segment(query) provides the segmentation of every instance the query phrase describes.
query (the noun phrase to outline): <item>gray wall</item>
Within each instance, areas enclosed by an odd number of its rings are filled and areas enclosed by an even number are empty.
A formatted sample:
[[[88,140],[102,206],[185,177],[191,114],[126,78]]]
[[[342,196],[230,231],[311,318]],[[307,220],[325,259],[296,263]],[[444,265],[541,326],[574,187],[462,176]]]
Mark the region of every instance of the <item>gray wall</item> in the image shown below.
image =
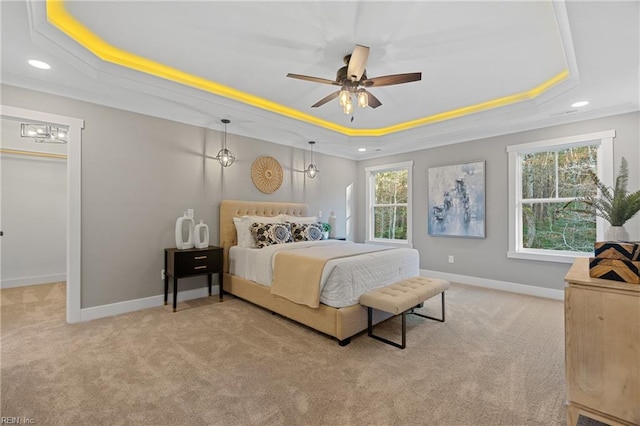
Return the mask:
[[[556,289],[563,289],[563,278],[570,265],[558,263],[511,259],[506,258],[509,243],[508,228],[508,175],[506,146],[613,129],[617,131],[614,141],[614,157],[616,174],[622,156],[628,160],[630,170],[629,191],[640,190],[640,112],[621,115],[529,131],[463,143],[359,162],[358,167],[358,182],[360,188],[364,188],[364,167],[414,159],[413,214],[413,244],[420,252],[420,267],[423,269]],[[486,160],[486,239],[431,237],[427,235],[427,168],[472,161]],[[640,240],[640,214],[625,225],[632,239]],[[359,208],[356,239],[362,241],[365,237],[365,211]],[[356,204],[364,206],[365,200],[364,190],[359,190]],[[448,255],[454,255],[455,264],[448,264]]]
[[[222,136],[220,132],[24,89],[2,85],[2,104],[85,119],[82,143],[82,308],[159,295],[164,291],[159,271],[163,268],[163,248],[175,246],[174,231],[176,218],[187,208],[194,208],[196,220],[202,218],[209,226],[211,244],[218,242],[218,204],[223,198],[246,200],[291,201],[307,202],[313,214],[322,208],[326,219],[329,210],[335,210],[338,217],[338,234],[344,235],[345,188],[356,180],[356,165],[354,161],[323,155],[314,155],[314,159],[322,173],[312,181],[291,169],[304,169],[307,143],[301,140],[300,149],[232,135],[234,116],[229,127],[228,146],[238,159],[232,167],[223,170],[214,157],[221,146]],[[253,186],[250,176],[251,163],[260,155],[270,155],[279,161],[285,172],[284,182],[280,189],[271,195],[263,194]],[[181,281],[180,288],[186,290],[207,285],[205,277],[197,277]]]
[[[614,147],[616,169],[621,156],[627,157],[630,167],[630,191],[640,188],[639,166],[640,162],[640,113],[634,113],[530,131],[359,162],[317,154],[314,159],[322,173],[313,181],[298,172],[308,163],[307,141],[301,141],[300,149],[232,135],[234,117],[230,117],[228,144],[238,159],[232,167],[223,170],[213,158],[221,146],[222,136],[219,132],[10,86],[2,86],[2,104],[85,119],[82,143],[82,308],[158,295],[162,293],[160,274],[163,264],[163,248],[175,246],[173,233],[176,219],[187,208],[194,208],[196,219],[203,218],[210,228],[210,240],[214,245],[218,240],[218,203],[224,199],[308,202],[312,215],[322,209],[325,220],[333,209],[338,219],[337,235],[346,235],[346,189],[351,184],[354,190],[352,233],[348,236],[358,241],[364,240],[364,197],[364,167],[400,161],[414,160],[413,244],[420,251],[421,268],[489,279],[560,289],[569,264],[506,259],[508,243],[507,190],[507,158],[505,147],[510,145],[612,129],[617,131]],[[487,239],[428,237],[426,227],[426,176],[428,167],[486,159],[487,185]],[[260,155],[274,156],[286,172],[282,187],[272,195],[263,194],[254,187],[250,178],[250,168],[253,161]],[[181,281],[181,290],[205,286],[206,279],[200,277]],[[633,239],[640,239],[640,217],[636,217],[626,225]],[[455,264],[446,263],[449,254],[456,256]]]
[[[21,155],[4,154],[0,156],[1,185],[0,192],[1,224],[4,234],[1,239],[0,274],[2,288],[45,283],[65,280],[66,267],[67,168],[65,159],[46,158]],[[42,144],[20,137],[20,121],[2,119],[2,136],[0,147],[6,149],[46,152],[57,154],[66,154],[66,146],[57,144]]]

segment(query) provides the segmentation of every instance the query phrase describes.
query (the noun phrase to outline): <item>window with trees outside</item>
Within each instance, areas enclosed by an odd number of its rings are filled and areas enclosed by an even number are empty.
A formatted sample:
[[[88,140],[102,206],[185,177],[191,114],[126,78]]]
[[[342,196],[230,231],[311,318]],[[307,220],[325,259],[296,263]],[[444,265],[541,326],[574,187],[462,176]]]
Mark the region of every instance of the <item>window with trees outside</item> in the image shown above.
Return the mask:
[[[411,245],[411,189],[413,161],[365,168],[367,192],[367,234],[366,238],[367,242],[389,243]]]
[[[586,211],[584,205],[573,202],[578,197],[597,194],[597,189],[588,172],[593,171],[609,187],[612,183],[612,143],[615,132],[610,131],[544,141],[506,147],[509,157],[509,189],[510,209],[509,224],[510,240],[508,257],[572,263],[575,257],[592,255],[595,241],[603,238],[605,222],[593,213]]]

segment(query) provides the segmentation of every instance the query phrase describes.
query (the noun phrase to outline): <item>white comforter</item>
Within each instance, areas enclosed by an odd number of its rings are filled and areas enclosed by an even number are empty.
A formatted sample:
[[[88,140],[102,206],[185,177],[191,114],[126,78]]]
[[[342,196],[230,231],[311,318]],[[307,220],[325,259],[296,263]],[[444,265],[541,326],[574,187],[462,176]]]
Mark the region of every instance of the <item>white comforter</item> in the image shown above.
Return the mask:
[[[372,289],[397,281],[419,275],[419,258],[417,250],[405,248],[400,248],[329,260],[322,273],[320,302],[336,308],[350,306],[358,303],[360,295]],[[335,244],[354,244],[350,242],[332,240],[293,243],[272,245],[261,249],[249,248],[231,247],[229,254],[230,258],[230,273],[266,286],[271,286],[273,275],[273,269],[274,259],[278,252],[285,250],[302,250],[306,247]]]

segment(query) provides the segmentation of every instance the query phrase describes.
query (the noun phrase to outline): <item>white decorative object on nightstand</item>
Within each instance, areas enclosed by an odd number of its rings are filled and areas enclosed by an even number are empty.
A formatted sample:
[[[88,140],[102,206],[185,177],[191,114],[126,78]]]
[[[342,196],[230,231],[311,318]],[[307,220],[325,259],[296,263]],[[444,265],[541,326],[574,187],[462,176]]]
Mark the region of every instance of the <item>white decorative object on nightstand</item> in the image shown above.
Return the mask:
[[[188,213],[185,210],[183,216],[179,217],[176,222],[175,233],[176,247],[179,249],[189,249],[194,247],[194,222],[193,218],[189,217]],[[186,241],[183,238],[183,228],[186,224],[188,227],[188,237]]]
[[[195,237],[194,244],[195,248],[207,248],[209,245],[209,230],[208,225],[204,224],[202,219],[198,222],[200,223],[195,226],[194,231]]]

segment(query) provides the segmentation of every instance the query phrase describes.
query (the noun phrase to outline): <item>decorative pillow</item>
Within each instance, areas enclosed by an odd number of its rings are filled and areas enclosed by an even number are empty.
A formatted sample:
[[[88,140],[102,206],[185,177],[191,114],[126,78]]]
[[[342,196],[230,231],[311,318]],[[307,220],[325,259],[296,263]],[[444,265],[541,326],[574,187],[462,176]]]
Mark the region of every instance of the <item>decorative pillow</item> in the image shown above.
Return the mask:
[[[261,223],[253,223],[251,226],[251,231],[255,239],[257,246],[260,248],[275,244],[282,244],[292,242],[291,228],[289,223],[271,223],[267,224]]]
[[[250,216],[234,217],[233,219],[237,233],[237,246],[249,248],[257,247],[255,239],[251,231],[251,225],[254,223],[282,223],[284,214],[271,217],[257,216]]]
[[[303,224],[312,224],[317,222],[318,220],[316,216],[306,217],[302,217],[294,216],[286,214],[283,214],[283,222],[289,222]]]
[[[319,223],[312,223],[308,224],[304,223],[290,223],[291,229],[292,238],[294,242],[309,241],[315,241],[322,240],[323,236],[322,225]]]

